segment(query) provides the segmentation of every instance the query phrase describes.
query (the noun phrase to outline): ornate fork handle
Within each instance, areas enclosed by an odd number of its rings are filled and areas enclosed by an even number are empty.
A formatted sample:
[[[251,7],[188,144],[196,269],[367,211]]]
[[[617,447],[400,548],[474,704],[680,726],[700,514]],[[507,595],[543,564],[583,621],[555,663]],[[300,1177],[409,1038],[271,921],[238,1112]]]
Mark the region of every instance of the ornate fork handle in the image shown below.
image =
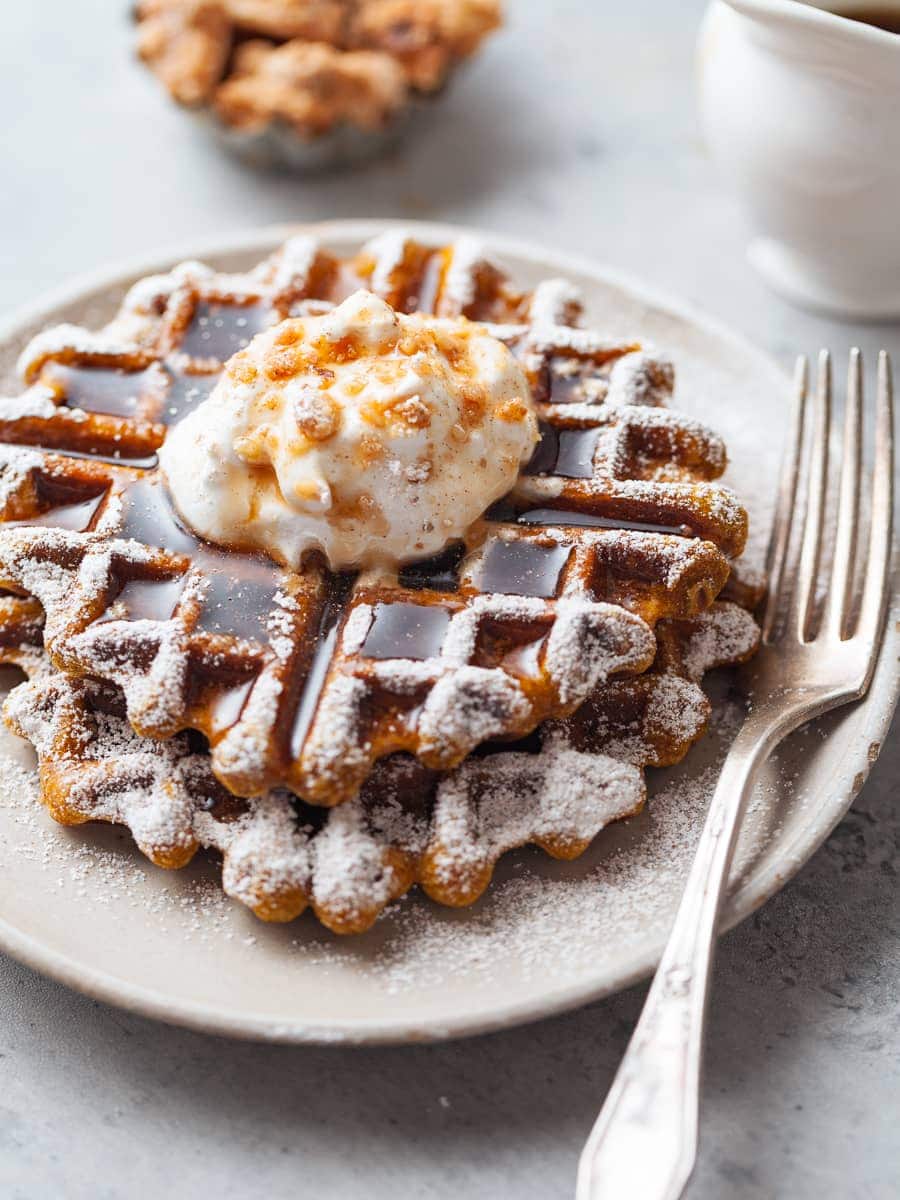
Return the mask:
[[[792,728],[832,703],[825,702],[749,718],[733,743],[714,793],[672,931],[638,1023],[605,1104],[580,1159],[576,1200],[619,1200],[627,1195],[639,1200],[678,1200],[692,1171],[696,1155],[704,1019],[719,910],[743,810],[759,768],[774,747]]]

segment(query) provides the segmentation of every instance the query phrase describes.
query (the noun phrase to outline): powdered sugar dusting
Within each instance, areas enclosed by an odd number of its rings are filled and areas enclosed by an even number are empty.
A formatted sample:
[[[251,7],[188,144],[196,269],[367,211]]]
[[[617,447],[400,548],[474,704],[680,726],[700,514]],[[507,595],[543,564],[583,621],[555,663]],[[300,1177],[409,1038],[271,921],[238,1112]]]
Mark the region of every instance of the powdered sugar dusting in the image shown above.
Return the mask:
[[[140,353],[140,347],[135,343],[122,339],[113,332],[103,331],[95,333],[71,324],[60,324],[43,331],[32,338],[20,356],[17,365],[18,374],[27,382],[31,382],[46,360],[62,353],[69,352],[85,357],[94,356],[116,358],[126,358]]]
[[[212,962],[223,954],[247,956],[247,970],[255,971],[254,960],[275,953],[282,987],[304,986],[294,972],[312,968],[329,976],[364,970],[368,986],[388,995],[415,995],[463,974],[477,982],[500,981],[511,966],[526,980],[552,974],[560,984],[583,975],[585,956],[597,954],[597,948],[629,945],[635,954],[670,920],[727,741],[740,721],[740,710],[725,700],[714,711],[715,743],[705,765],[663,773],[654,783],[648,808],[640,815],[607,831],[577,863],[554,863],[539,853],[524,851],[506,862],[492,888],[477,905],[461,914],[441,910],[422,899],[389,908],[375,933],[352,942],[336,940],[306,919],[293,928],[289,944],[278,929],[254,926],[251,939],[246,922],[200,863],[195,871],[170,875],[135,863],[134,853],[105,831],[73,839],[49,821],[38,803],[35,772],[5,753],[0,758],[0,810],[15,830],[13,841],[0,846],[0,865],[14,852],[22,870],[67,904],[73,917],[109,909],[125,927],[140,928],[142,937],[173,952],[185,942]],[[738,868],[750,861],[768,831],[764,817],[766,797],[758,794],[748,814]]]
[[[0,397],[0,422],[30,417],[45,419],[55,416],[58,408],[54,402],[54,393],[50,388],[40,384],[36,384],[17,397]]]
[[[366,930],[389,900],[419,880],[431,897],[451,906],[472,903],[488,884],[496,861],[509,850],[532,841],[564,859],[580,854],[603,826],[638,809],[644,796],[643,766],[677,760],[703,730],[709,708],[701,690],[686,681],[676,698],[668,671],[680,671],[681,651],[692,635],[716,621],[707,615],[686,626],[667,624],[655,673],[615,682],[613,694],[595,693],[585,727],[580,716],[544,725],[538,753],[514,749],[467,760],[437,781],[412,759],[390,760],[377,767],[360,797],[325,812],[301,806],[287,793],[271,792],[240,803],[217,791],[208,756],[194,752],[183,734],[155,746],[134,733],[115,706],[122,700],[107,686],[43,672],[11,693],[3,712],[11,727],[34,742],[45,777],[54,782],[44,797],[57,818],[69,824],[99,819],[128,826],[149,858],[164,866],[183,866],[200,843],[222,852],[224,889],[268,919],[290,920],[311,903],[326,926],[345,933]],[[423,708],[423,750],[437,760],[442,744],[429,741],[430,724],[463,723],[465,736],[485,737],[506,726],[510,707],[525,702],[516,685],[467,667],[443,678]],[[719,635],[701,652],[706,666],[730,659],[740,621],[719,621]],[[747,631],[755,630],[751,617],[742,614]]]
[[[390,294],[392,287],[392,279],[395,272],[403,263],[405,252],[410,236],[403,230],[387,230],[387,231],[368,242],[363,250],[375,260],[371,280],[371,290],[380,296],[384,297]]]
[[[500,735],[505,730],[527,719],[530,707],[521,686],[512,678],[497,672],[473,666],[462,666],[442,676],[431,690],[419,718],[418,728],[422,752],[436,758],[445,753],[445,746],[472,748],[487,738]]]
[[[213,270],[206,264],[193,260],[188,260],[178,264],[166,273],[146,277],[136,282],[129,290],[123,302],[123,309],[127,312],[151,315],[156,307],[179,290],[193,287],[197,282],[210,279],[214,274]]]
[[[277,258],[277,264],[272,275],[271,284],[277,294],[286,291],[301,292],[305,287],[319,250],[318,240],[308,235],[298,235],[286,240]]]
[[[464,236],[456,240],[453,245],[450,264],[443,281],[443,295],[452,308],[462,313],[476,298],[476,270],[485,260],[485,250],[480,240],[471,236]]]
[[[741,661],[754,652],[758,644],[759,630],[744,609],[733,603],[720,601],[709,612],[703,622],[696,623],[685,643],[680,647],[681,667],[689,680],[698,683],[709,670],[722,663]]]
[[[572,319],[581,309],[582,299],[580,290],[565,278],[555,278],[541,281],[534,291],[529,312],[531,323],[540,326],[570,325],[574,323]]]
[[[11,446],[0,443],[0,505],[5,506],[18,491],[33,470],[43,463],[43,456],[37,452],[27,448]]]

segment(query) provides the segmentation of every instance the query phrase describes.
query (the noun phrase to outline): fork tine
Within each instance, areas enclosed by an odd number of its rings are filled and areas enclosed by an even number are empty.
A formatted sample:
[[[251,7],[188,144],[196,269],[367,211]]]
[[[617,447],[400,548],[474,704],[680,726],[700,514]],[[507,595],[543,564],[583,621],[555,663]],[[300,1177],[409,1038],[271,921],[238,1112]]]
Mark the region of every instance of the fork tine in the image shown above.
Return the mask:
[[[859,510],[863,383],[862,378],[862,357],[858,348],[852,348],[849,361],[836,537],[831,576],[823,618],[823,629],[835,636],[843,637],[846,629],[853,589]]]
[[[879,356],[878,368],[875,455],[872,492],[871,523],[865,579],[858,634],[871,642],[865,687],[871,679],[880,642],[879,635],[887,604],[892,539],[894,466],[893,413],[893,385],[890,356],[882,350]]]
[[[830,353],[824,349],[819,356],[816,392],[814,402],[815,416],[808,454],[809,462],[809,476],[803,534],[796,582],[788,610],[788,624],[801,640],[806,642],[815,598],[815,588],[821,552],[828,468],[828,451],[832,386]]]
[[[770,639],[776,620],[781,599],[785,565],[795,507],[806,410],[808,401],[808,361],[806,356],[799,356],[795,364],[793,401],[790,433],[784,449],[772,528],[767,554],[766,571],[768,582],[768,594],[762,621],[762,636],[765,641]]]

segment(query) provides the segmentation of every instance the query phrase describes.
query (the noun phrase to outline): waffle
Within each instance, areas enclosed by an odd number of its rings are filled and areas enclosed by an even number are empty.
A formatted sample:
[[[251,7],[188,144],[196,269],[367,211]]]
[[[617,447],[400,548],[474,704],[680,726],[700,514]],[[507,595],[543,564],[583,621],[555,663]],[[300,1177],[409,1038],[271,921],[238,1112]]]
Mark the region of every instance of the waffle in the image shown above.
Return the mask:
[[[472,904],[488,886],[497,860],[508,850],[533,843],[557,859],[576,859],[606,824],[639,811],[645,799],[643,767],[677,763],[706,728],[710,706],[698,683],[709,668],[745,660],[755,650],[759,632],[746,610],[723,600],[692,621],[662,621],[657,628],[659,648],[652,670],[641,676],[618,680],[595,692],[574,716],[545,724],[526,745],[490,745],[449,773],[437,774],[410,757],[398,754],[379,763],[357,799],[332,809],[309,806],[283,790],[242,801],[224,789],[211,771],[209,756],[194,735],[180,734],[160,746],[134,734],[124,716],[124,703],[118,688],[53,672],[30,645],[19,660],[34,677],[12,691],[3,710],[8,724],[37,747],[43,800],[56,820],[69,825],[100,820],[128,826],[142,851],[161,867],[181,867],[203,846],[221,852],[223,889],[265,920],[286,922],[310,906],[325,926],[338,933],[359,933],[370,927],[384,907],[417,883],[437,903],[458,907]],[[0,658],[15,658],[15,651],[0,649]]]
[[[0,586],[38,598],[46,612],[45,645],[56,667],[108,682],[122,688],[131,724],[140,735],[164,738],[189,727],[207,736],[216,776],[237,795],[257,795],[283,785],[316,804],[335,804],[354,796],[376,761],[396,752],[412,753],[431,769],[449,770],[485,739],[524,736],[542,720],[565,716],[609,677],[643,671],[654,658],[656,621],[693,619],[713,602],[745,540],[746,515],[731,493],[711,481],[725,468],[725,449],[715,434],[661,406],[672,387],[671,365],[641,343],[605,339],[573,325],[580,307],[571,289],[556,280],[521,293],[469,240],[434,250],[392,233],[349,259],[337,259],[308,238],[296,238],[251,274],[227,277],[190,262],[134,286],[112,323],[97,335],[65,325],[37,336],[19,362],[27,392],[0,405]],[[399,308],[482,319],[519,354],[537,401],[543,437],[533,461],[508,498],[471,532],[468,543],[427,564],[411,565],[394,578],[333,576],[312,562],[301,573],[202,543],[176,523],[154,460],[166,430],[212,389],[226,359],[265,324],[335,304],[363,284]]]

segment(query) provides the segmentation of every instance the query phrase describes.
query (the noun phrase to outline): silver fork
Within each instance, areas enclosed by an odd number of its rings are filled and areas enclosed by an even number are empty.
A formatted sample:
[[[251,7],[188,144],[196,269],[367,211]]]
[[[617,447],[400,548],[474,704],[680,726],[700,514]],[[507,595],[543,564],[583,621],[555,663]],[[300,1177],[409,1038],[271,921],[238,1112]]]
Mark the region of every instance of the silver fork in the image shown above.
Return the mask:
[[[864,696],[871,682],[881,641],[888,596],[893,500],[893,430],[891,361],[884,351],[879,355],[868,549],[857,573],[857,529],[860,511],[863,388],[861,355],[857,349],[850,356],[834,551],[824,609],[818,615],[816,592],[824,541],[832,393],[830,356],[821,352],[815,393],[810,394],[806,359],[798,360],[791,435],[782,470],[768,560],[769,594],[762,622],[763,644],[748,673],[750,712],[725,760],[667,945],[622,1063],[580,1159],[576,1200],[674,1200],[682,1194],[696,1160],[703,1029],[717,923],[739,824],[759,768],[782,738],[811,718]],[[804,526],[796,570],[789,561],[792,524],[802,516],[800,496],[806,494]],[[803,437],[812,413],[812,432]],[[805,471],[806,488],[797,487]]]

